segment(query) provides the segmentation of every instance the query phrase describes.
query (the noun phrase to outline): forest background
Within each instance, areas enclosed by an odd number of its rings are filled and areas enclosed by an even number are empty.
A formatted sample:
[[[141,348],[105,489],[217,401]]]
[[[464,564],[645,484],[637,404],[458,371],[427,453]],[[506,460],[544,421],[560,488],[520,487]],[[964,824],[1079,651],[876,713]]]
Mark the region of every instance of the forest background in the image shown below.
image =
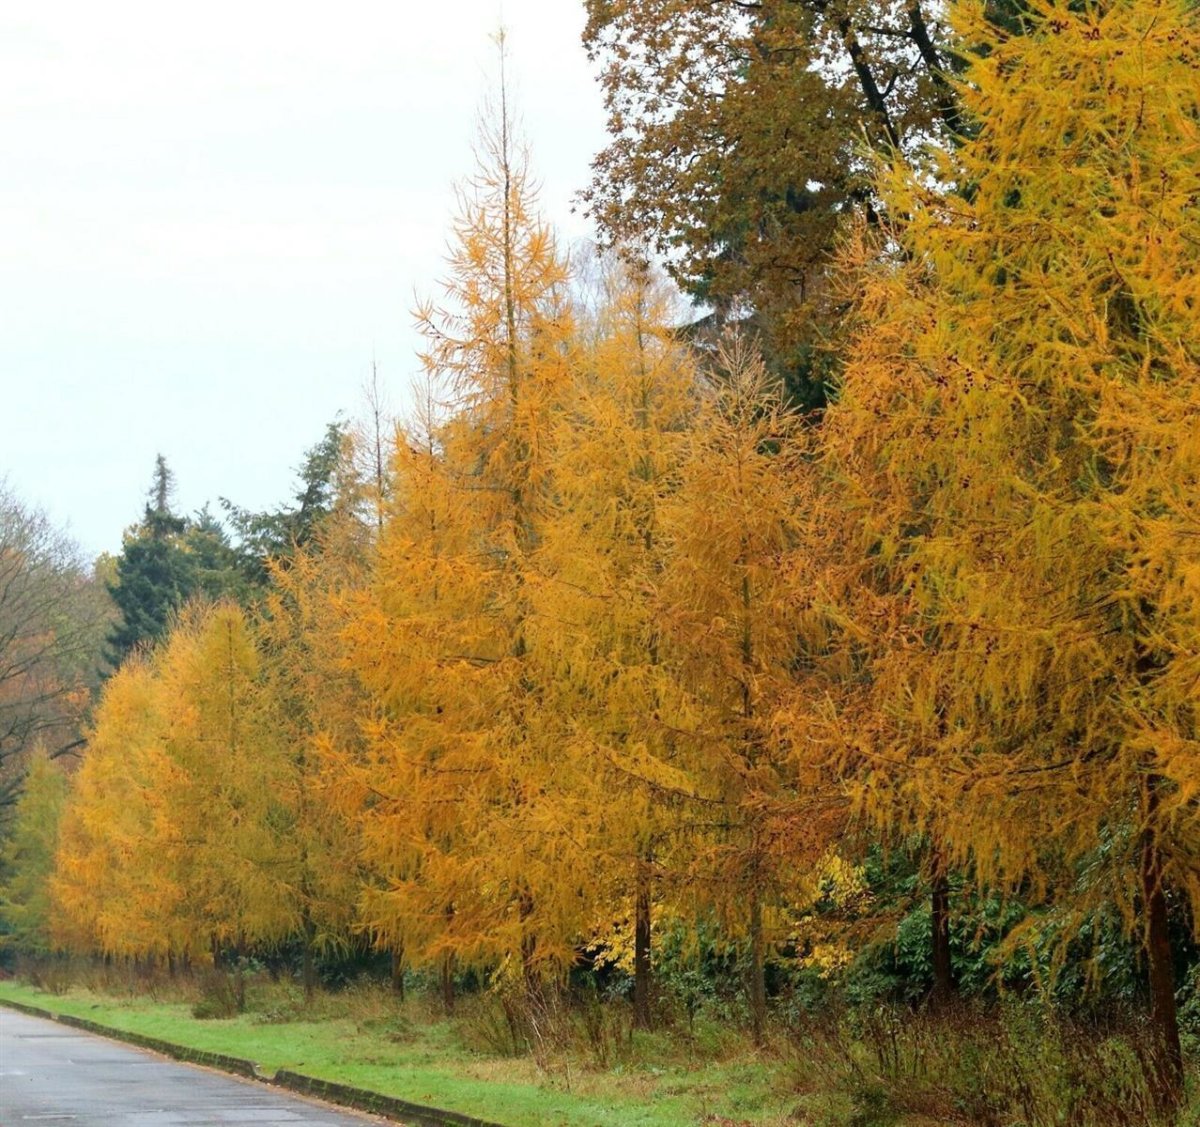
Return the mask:
[[[376,379],[357,423],[335,423],[304,458],[296,498],[273,512],[175,513],[165,458],[119,556],[89,569],[43,517],[7,493],[0,504],[0,742],[5,950],[43,969],[73,953],[173,976],[217,973],[238,1010],[255,973],[295,976],[306,997],[362,972],[399,993],[417,981],[451,1011],[465,995],[498,1005],[511,1046],[533,1051],[582,1012],[633,1033],[661,1026],[692,1037],[698,1015],[740,1025],[759,1054],[780,1043],[837,1042],[848,1101],[818,1113],[864,1124],[922,1112],[940,1122],[1166,1122],[1194,1106],[1200,663],[1200,44],[1195,6],[1176,0],[1070,4],[593,3],[585,39],[601,73],[611,132],[585,199],[608,249],[566,255],[544,223],[503,77],[482,121],[475,174],[462,185],[444,286],[416,312],[426,345],[419,410],[395,422]],[[904,1029],[1007,1037],[1009,1061],[965,1063],[965,1094],[894,1046]],[[1031,1035],[1058,1075],[1029,1078],[1015,1043]]]

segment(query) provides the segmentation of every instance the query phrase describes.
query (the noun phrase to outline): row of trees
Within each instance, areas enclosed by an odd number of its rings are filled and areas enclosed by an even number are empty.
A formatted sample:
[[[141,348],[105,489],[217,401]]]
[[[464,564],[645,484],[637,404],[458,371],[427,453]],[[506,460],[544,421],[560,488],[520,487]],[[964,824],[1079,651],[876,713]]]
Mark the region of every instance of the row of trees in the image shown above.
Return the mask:
[[[951,144],[920,128],[925,155],[875,166],[870,215],[846,236],[829,294],[851,306],[835,395],[818,426],[791,408],[748,345],[731,338],[709,351],[683,344],[662,289],[634,255],[609,261],[588,293],[571,276],[540,219],[504,100],[482,138],[480,172],[464,191],[445,300],[420,310],[430,382],[425,410],[399,430],[388,475],[348,474],[317,536],[273,565],[269,595],[253,616],[228,601],[190,610],[158,650],[128,662],[108,686],[61,824],[48,912],[56,942],[97,950],[198,957],[202,948],[302,937],[307,952],[359,931],[414,964],[483,966],[531,991],[616,932],[631,951],[638,1018],[648,1020],[655,922],[716,920],[749,951],[751,1013],[762,1026],[765,964],[786,944],[802,958],[817,951],[800,918],[857,850],[919,842],[932,910],[931,955],[940,994],[951,990],[947,915],[963,886],[1042,906],[1009,939],[1062,949],[1113,912],[1144,953],[1163,1099],[1181,1090],[1171,919],[1190,919],[1197,892],[1200,635],[1200,45],[1194,13],[1183,0],[1117,0],[1097,6],[1028,4],[1014,27],[971,0],[954,6],[951,42],[966,77],[929,70],[955,125]],[[807,9],[786,3],[771,9],[779,22]]]

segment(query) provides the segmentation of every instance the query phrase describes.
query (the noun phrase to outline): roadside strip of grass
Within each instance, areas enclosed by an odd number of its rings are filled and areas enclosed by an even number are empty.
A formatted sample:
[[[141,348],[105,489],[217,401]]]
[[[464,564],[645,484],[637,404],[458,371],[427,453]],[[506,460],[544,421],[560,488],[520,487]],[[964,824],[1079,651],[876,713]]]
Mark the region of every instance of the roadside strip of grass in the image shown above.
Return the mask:
[[[0,998],[87,1020],[116,1031],[149,1037],[190,1049],[253,1061],[265,1077],[282,1070],[517,1127],[682,1127],[704,1123],[769,1125],[796,1122],[770,1093],[779,1081],[766,1062],[741,1056],[721,1062],[667,1061],[648,1042],[644,1062],[591,1071],[563,1061],[548,1076],[526,1058],[495,1057],[467,1050],[461,1044],[454,1021],[437,1020],[397,1003],[375,1014],[339,1014],[333,1002],[310,1014],[259,1010],[220,1020],[194,1018],[187,1002],[155,1001],[137,995],[122,997],[75,988],[55,995],[12,980],[0,982]]]

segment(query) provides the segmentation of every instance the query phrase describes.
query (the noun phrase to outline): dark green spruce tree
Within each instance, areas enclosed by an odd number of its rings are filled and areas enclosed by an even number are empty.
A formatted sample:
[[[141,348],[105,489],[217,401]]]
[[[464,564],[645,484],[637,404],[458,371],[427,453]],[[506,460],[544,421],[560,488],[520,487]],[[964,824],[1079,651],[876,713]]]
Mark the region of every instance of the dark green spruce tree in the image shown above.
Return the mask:
[[[172,615],[194,592],[197,580],[196,567],[184,541],[189,523],[171,509],[174,480],[163,454],[156,457],[153,481],[141,521],[126,532],[121,553],[116,560],[116,579],[107,586],[119,613],[107,640],[107,657],[113,668],[119,666],[132,651],[141,646],[151,645],[166,634]]]
[[[245,578],[238,551],[233,547],[227,530],[206,504],[187,523],[183,540],[193,571],[193,593],[212,601],[232,599],[244,605],[252,601],[257,590]]]
[[[254,512],[221,498],[238,542],[235,550],[247,582],[264,588],[268,581],[268,565],[271,560],[286,560],[313,540],[325,519],[332,513],[338,496],[339,475],[347,439],[345,427],[338,421],[327,425],[324,437],[306,452],[298,473],[297,488],[292,502],[269,511]]]

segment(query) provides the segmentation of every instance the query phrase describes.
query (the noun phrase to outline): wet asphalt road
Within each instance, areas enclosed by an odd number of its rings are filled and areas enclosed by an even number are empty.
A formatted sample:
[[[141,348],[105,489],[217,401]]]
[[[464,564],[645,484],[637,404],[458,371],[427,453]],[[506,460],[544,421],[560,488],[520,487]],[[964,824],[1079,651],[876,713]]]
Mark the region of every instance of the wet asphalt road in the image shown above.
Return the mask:
[[[152,1053],[0,1007],[0,1125],[6,1127],[199,1127],[203,1125],[240,1125],[258,1127],[362,1127],[387,1121],[346,1111],[338,1111],[259,1084],[164,1059]]]

